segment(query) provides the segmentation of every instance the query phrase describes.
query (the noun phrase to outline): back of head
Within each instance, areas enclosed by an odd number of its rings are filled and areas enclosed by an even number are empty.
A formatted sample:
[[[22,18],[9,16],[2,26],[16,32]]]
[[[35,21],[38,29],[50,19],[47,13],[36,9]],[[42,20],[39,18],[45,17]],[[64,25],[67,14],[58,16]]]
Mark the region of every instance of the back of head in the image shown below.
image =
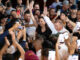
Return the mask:
[[[12,5],[9,1],[7,4],[7,7],[11,7]]]
[[[39,60],[39,59],[33,51],[29,51],[25,53],[25,60]]]

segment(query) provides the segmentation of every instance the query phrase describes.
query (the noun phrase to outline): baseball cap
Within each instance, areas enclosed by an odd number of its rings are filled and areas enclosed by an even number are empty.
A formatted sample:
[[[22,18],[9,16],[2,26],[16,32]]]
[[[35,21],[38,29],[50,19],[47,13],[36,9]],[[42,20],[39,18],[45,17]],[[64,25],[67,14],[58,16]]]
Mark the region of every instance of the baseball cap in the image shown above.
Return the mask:
[[[31,51],[27,51],[25,54],[25,60],[39,60],[38,56],[36,56],[36,55],[33,51],[29,50]]]
[[[69,1],[68,0],[64,0],[63,3],[63,5],[69,5]]]
[[[73,5],[69,8],[73,9],[77,9],[77,6],[75,5]]]

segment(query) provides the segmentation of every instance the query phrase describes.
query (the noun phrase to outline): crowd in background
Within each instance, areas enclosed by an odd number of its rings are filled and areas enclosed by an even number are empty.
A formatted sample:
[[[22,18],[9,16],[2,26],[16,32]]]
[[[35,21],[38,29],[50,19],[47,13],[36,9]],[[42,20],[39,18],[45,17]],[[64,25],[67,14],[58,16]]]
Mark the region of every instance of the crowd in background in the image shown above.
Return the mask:
[[[21,0],[17,0],[17,4],[15,8],[14,9],[10,0],[7,0],[4,6],[2,2],[1,1],[3,0],[0,0],[0,60],[79,60],[80,58],[80,1],[74,0],[63,0],[63,2],[58,1],[60,0],[56,0],[49,6],[46,5],[47,0],[43,0],[44,4],[43,3],[43,8],[37,3],[33,0],[26,0],[26,5],[21,4],[24,2]],[[43,10],[43,11],[41,10],[42,8]]]

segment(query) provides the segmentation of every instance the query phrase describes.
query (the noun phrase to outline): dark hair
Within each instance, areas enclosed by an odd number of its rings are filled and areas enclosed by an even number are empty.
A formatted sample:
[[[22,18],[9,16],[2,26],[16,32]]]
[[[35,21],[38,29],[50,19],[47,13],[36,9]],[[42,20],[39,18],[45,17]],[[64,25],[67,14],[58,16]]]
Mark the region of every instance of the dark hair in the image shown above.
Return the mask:
[[[47,40],[44,40],[44,42],[42,44],[43,49],[47,48],[52,49],[53,49],[53,45],[51,41]]]
[[[59,4],[56,8],[56,12],[57,11],[60,9],[62,9],[62,8]]]
[[[72,9],[77,9],[77,6],[75,5],[73,5],[69,8]]]
[[[26,12],[25,10],[24,16],[26,14],[30,14],[30,11],[28,9]]]
[[[45,57],[43,56],[48,57],[49,55],[49,49],[47,47],[46,49],[42,49],[42,56]]]
[[[7,7],[11,7],[12,5],[9,1],[7,4]]]
[[[14,60],[14,56],[11,54],[7,54],[3,56],[3,60]]]
[[[34,14],[35,16],[36,11],[40,11],[40,9],[35,9]]]
[[[44,40],[43,36],[38,34],[36,37],[36,40],[42,40],[43,41]]]
[[[56,23],[61,23],[59,24],[63,25],[63,23],[61,19],[59,18],[57,18],[55,22]]]
[[[57,17],[55,22],[58,20],[60,20],[60,16]]]
[[[51,8],[50,7],[49,12],[53,9],[55,8]]]
[[[22,6],[21,5],[17,5],[16,8],[21,8]]]
[[[13,15],[11,13],[15,11],[16,13],[16,10],[12,10],[10,14],[11,17]]]
[[[64,12],[64,11],[60,13],[63,14],[66,16],[68,15]]]
[[[35,0],[29,0],[29,4],[30,3]]]
[[[42,16],[39,16],[39,20],[40,18],[44,19]]]
[[[39,5],[40,4],[36,2],[34,5],[35,7],[35,5]]]

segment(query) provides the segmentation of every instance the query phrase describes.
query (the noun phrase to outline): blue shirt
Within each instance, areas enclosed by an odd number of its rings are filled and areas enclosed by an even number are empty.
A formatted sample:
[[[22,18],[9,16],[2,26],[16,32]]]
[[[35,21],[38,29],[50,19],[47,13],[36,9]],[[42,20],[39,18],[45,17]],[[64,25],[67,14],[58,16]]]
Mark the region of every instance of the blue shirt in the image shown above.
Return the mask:
[[[6,31],[2,34],[0,34],[0,43],[4,43],[4,39],[8,34],[9,36],[9,31],[8,30]]]

